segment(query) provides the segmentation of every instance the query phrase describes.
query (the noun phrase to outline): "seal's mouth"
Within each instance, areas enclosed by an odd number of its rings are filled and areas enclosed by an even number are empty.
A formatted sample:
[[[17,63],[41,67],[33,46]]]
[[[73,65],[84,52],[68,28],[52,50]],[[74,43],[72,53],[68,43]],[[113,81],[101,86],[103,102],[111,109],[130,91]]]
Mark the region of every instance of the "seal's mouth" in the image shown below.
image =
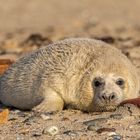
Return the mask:
[[[120,100],[118,99],[114,101],[111,102],[107,100],[106,102],[106,100],[102,101],[102,100],[96,98],[96,101],[94,101],[94,107],[95,111],[99,112],[102,111],[100,112],[107,111],[114,111],[120,103]]]

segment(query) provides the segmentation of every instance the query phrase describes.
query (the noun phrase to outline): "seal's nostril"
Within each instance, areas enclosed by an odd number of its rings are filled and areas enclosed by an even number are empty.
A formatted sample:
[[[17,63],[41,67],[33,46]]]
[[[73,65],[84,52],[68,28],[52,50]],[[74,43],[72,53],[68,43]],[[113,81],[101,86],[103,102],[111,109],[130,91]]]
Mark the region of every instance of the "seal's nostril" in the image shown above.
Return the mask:
[[[114,99],[115,97],[115,95],[113,95],[112,94],[111,99]]]
[[[113,92],[110,96],[110,100],[114,100],[115,98],[115,94]]]
[[[102,97],[101,98],[104,100],[106,100],[106,95],[104,94],[100,96]]]

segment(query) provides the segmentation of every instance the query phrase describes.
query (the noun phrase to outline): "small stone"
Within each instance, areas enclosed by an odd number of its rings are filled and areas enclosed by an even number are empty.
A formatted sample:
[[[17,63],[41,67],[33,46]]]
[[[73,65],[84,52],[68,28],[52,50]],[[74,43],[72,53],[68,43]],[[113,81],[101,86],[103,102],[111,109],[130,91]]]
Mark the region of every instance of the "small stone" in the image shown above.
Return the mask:
[[[117,130],[114,128],[101,128],[96,131],[96,132],[100,134],[100,133],[107,132],[113,132]]]
[[[108,136],[111,136],[116,135],[116,132],[112,132],[108,133]]]
[[[76,136],[77,134],[77,133],[71,130],[67,130],[69,131],[66,131],[62,134],[65,134],[69,136]]]
[[[59,127],[53,126],[50,127],[43,130],[43,134],[48,134],[52,136],[56,135],[56,133],[57,135],[59,131],[58,128]]]
[[[92,131],[96,131],[100,128],[97,126],[93,125],[89,125],[87,128],[87,130]]]
[[[16,109],[12,111],[17,114],[20,113],[21,113],[21,111]]]
[[[42,114],[40,115],[43,120],[51,120],[51,117],[48,115]]]
[[[111,138],[112,136],[113,140],[121,140],[122,138],[122,136],[118,135],[112,135]]]
[[[96,119],[83,122],[83,124],[88,125],[88,126],[93,125],[93,126],[107,122],[107,118],[98,118]]]
[[[115,119],[120,120],[123,118],[122,114],[111,114],[110,117],[111,118]]]
[[[60,120],[64,121],[68,121],[71,120],[67,117],[64,117]]]
[[[121,140],[122,138],[123,137],[119,135],[114,132],[111,132],[107,134],[110,138],[111,136],[111,140]]]
[[[29,116],[31,117],[27,117],[23,122],[24,123],[27,125],[31,125],[34,121],[35,123],[35,116]]]
[[[21,112],[17,113],[19,117],[23,117],[24,118],[28,116],[28,114],[24,112]]]
[[[115,38],[111,36],[104,36],[100,37],[96,37],[96,39],[101,40],[107,43],[110,43],[111,44],[115,42]]]
[[[34,137],[38,137],[42,135],[42,132],[38,131],[34,131],[32,135]]]

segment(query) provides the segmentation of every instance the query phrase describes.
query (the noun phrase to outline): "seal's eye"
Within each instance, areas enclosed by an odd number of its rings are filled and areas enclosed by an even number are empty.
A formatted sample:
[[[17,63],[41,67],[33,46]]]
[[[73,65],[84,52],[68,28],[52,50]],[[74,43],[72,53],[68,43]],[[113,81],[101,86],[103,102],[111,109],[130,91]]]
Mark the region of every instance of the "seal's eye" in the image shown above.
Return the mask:
[[[93,83],[95,87],[99,87],[104,84],[104,82],[102,78],[98,77],[99,78],[95,78],[93,82]]]
[[[124,87],[125,81],[121,78],[119,78],[116,82],[116,84],[122,87],[123,85]]]

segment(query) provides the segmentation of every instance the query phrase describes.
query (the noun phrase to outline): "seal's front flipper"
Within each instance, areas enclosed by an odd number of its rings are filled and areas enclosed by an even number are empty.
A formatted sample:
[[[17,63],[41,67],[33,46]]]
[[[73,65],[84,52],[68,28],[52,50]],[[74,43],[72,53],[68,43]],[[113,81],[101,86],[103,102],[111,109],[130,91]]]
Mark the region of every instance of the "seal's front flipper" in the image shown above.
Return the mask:
[[[64,104],[63,100],[56,92],[52,91],[50,92],[52,93],[47,93],[43,101],[38,105],[33,108],[33,111],[38,114],[49,112],[56,112],[62,110],[64,106]]]

